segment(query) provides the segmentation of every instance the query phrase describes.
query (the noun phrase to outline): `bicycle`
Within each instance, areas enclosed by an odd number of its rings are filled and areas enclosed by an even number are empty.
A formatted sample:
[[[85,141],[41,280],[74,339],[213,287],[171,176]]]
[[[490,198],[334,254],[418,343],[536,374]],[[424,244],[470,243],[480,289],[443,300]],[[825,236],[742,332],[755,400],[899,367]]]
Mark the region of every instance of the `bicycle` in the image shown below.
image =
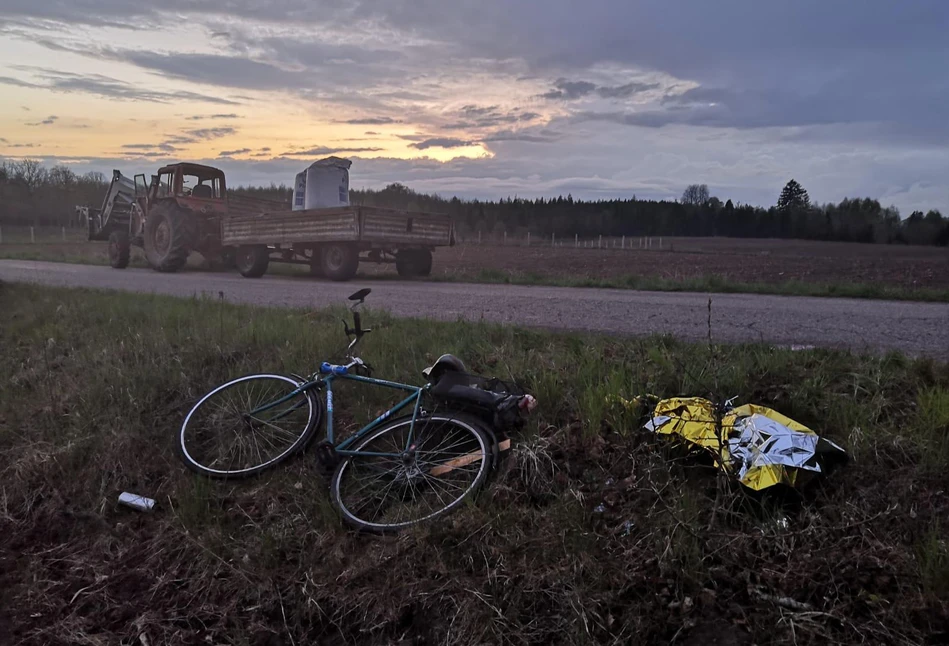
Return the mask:
[[[317,445],[317,458],[332,474],[330,482],[331,500],[346,522],[360,530],[379,532],[401,529],[448,514],[482,487],[499,456],[497,433],[518,426],[537,401],[513,385],[467,374],[459,360],[446,354],[424,373],[430,383],[420,386],[373,378],[371,367],[353,353],[359,341],[372,330],[362,328],[359,307],[372,290],[363,289],[350,296],[353,327],[343,321],[349,343],[344,364],[323,363],[311,377],[262,373],[243,376],[216,387],[199,400],[184,419],[176,447],[181,458],[190,469],[208,477],[233,478],[252,476],[278,464],[305,448],[315,436],[325,413],[326,438]],[[408,392],[407,397],[341,442],[334,441],[332,384],[338,379]],[[411,407],[411,414],[395,415]],[[316,395],[325,392],[325,402]]]

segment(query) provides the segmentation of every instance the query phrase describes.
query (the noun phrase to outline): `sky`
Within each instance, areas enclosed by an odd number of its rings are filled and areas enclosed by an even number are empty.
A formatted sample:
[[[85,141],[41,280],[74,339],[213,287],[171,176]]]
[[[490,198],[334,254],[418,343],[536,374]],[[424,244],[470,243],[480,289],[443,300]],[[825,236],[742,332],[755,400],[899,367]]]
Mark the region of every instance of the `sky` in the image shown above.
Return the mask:
[[[133,3],[117,0],[0,0],[0,158],[29,157],[85,171],[154,172],[164,161],[199,161],[225,169],[230,185],[287,183],[311,162],[331,154],[352,159],[351,187],[376,189],[397,181],[420,191],[467,198],[532,197],[572,194],[576,198],[677,199],[689,183],[705,183],[719,198],[765,206],[774,204],[785,181],[795,177],[819,204],[864,195],[899,207],[904,216],[917,209],[949,209],[949,0],[533,0],[234,0]]]

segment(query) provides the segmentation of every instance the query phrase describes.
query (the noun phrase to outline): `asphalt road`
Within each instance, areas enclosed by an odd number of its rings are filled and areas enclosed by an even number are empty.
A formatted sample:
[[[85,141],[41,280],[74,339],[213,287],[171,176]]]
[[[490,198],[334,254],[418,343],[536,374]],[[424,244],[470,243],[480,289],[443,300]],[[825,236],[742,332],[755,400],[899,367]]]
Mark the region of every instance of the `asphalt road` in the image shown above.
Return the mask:
[[[183,296],[206,293],[216,297],[222,291],[228,301],[261,305],[317,308],[344,301],[349,294],[364,286],[373,288],[368,305],[388,310],[396,316],[478,320],[555,329],[592,331],[620,335],[669,334],[687,340],[708,339],[708,300],[712,299],[711,324],[713,340],[721,342],[764,342],[781,345],[811,345],[875,351],[895,350],[949,361],[949,304],[732,294],[672,293],[586,288],[382,281],[331,282],[302,278],[268,276],[254,281],[234,274],[199,272],[161,274],[148,269],[116,270],[108,267],[31,261],[0,260],[0,280],[72,287],[88,287]]]

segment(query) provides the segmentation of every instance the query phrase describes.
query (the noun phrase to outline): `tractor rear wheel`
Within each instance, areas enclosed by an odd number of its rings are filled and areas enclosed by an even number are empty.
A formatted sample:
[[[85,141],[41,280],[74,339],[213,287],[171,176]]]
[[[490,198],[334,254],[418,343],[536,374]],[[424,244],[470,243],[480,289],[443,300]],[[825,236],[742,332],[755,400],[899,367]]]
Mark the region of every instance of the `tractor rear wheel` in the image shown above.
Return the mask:
[[[263,245],[246,245],[238,248],[235,258],[235,265],[242,276],[249,278],[258,278],[264,275],[268,268],[269,264],[269,251],[267,247]]]
[[[108,249],[110,264],[113,268],[123,269],[128,266],[130,258],[130,239],[127,231],[121,230],[114,230],[110,235]]]
[[[144,247],[147,260],[152,268],[161,272],[176,272],[186,264],[194,238],[194,228],[193,215],[187,211],[180,209],[173,203],[165,202],[157,205],[147,214],[144,230]]]
[[[344,243],[331,243],[323,246],[320,254],[323,273],[327,278],[336,281],[347,281],[355,276],[358,266],[359,258],[358,251],[355,246]]]

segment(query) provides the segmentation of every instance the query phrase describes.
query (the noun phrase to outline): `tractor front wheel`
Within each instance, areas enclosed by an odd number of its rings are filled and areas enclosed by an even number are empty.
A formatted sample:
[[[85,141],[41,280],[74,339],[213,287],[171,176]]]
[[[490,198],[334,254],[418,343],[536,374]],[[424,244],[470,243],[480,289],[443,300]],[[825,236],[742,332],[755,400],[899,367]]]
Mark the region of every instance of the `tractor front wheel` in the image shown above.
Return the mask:
[[[143,237],[146,258],[153,269],[162,272],[176,272],[186,264],[194,238],[194,224],[192,214],[179,208],[173,203],[160,203],[150,210],[146,219]]]
[[[128,266],[130,258],[130,242],[128,232],[123,230],[114,230],[110,235],[108,249],[110,264],[113,268],[123,269]]]

